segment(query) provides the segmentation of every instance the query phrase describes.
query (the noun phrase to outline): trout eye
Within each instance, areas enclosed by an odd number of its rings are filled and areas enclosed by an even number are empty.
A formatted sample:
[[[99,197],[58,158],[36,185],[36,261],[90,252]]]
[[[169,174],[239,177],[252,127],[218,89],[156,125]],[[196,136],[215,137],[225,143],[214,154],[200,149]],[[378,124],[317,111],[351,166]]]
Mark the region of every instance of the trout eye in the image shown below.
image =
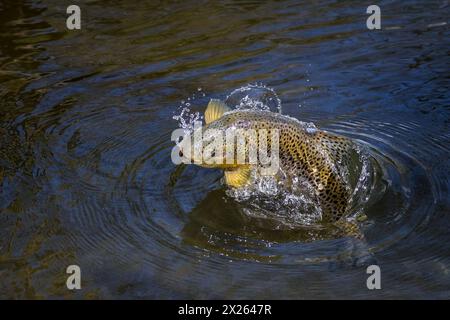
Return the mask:
[[[180,148],[179,155],[181,157],[183,157],[183,153],[181,149]]]
[[[211,154],[211,157],[215,157],[215,152],[214,150]]]

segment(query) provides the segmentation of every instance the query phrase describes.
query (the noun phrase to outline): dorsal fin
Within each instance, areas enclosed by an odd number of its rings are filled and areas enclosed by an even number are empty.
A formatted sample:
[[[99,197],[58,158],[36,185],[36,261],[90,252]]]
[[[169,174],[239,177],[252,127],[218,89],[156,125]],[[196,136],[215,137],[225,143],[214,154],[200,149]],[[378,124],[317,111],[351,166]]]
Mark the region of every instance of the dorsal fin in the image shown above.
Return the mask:
[[[218,119],[226,112],[230,110],[230,109],[223,101],[216,99],[211,99],[205,111],[205,120],[206,124],[208,124]]]
[[[245,185],[249,182],[251,174],[251,169],[247,167],[243,167],[238,169],[233,170],[225,171],[225,180],[226,184],[232,187],[237,188],[241,187]]]

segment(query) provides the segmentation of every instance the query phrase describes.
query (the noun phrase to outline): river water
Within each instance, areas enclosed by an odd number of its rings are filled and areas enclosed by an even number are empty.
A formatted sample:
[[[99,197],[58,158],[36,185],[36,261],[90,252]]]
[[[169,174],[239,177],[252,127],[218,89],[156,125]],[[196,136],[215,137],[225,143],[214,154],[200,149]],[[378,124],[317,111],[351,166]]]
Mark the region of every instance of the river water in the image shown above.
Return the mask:
[[[382,30],[367,30],[367,3],[355,1],[95,1],[77,1],[81,9],[81,30],[66,29],[66,7],[72,3],[64,1],[16,1],[0,1],[0,298],[282,298],[450,298],[450,203],[449,199],[450,105],[450,60],[449,1],[380,1]],[[282,113],[352,139],[365,146],[379,167],[378,185],[364,209],[366,240],[381,270],[382,290],[368,290],[366,267],[345,263],[347,238],[317,239],[303,228],[283,228],[274,221],[247,214],[222,184],[220,171],[192,166],[175,166],[171,160],[171,132],[180,125],[173,118],[188,104],[191,114],[202,113],[210,98],[226,99],[232,91],[256,83],[272,87],[281,101]],[[69,291],[66,287],[66,267],[78,264],[82,277],[82,290]]]

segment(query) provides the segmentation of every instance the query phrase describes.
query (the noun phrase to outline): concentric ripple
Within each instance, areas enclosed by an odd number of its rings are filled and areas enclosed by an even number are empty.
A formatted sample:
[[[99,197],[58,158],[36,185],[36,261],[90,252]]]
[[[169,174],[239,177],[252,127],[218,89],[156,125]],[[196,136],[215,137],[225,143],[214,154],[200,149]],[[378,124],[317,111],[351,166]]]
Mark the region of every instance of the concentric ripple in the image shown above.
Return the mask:
[[[62,19],[66,8],[56,0],[42,2],[3,1],[0,6],[0,298],[338,298],[449,298],[450,277],[449,234],[450,143],[448,29],[446,6],[442,1],[413,2],[390,1],[383,20],[383,29],[371,32],[365,27],[365,6],[345,1],[220,1],[163,3],[136,1],[116,3],[92,1],[81,4],[86,17],[81,31],[68,32]],[[366,242],[361,244],[341,235],[335,228],[314,223],[319,214],[310,199],[284,194],[271,195],[271,181],[261,181],[260,189],[268,193],[257,201],[231,193],[223,184],[221,171],[171,163],[172,132],[180,121],[186,130],[193,120],[200,119],[209,98],[219,98],[238,108],[260,108],[282,113],[352,139],[364,150],[360,175],[353,192],[352,213],[368,216],[362,224]],[[352,259],[356,250],[367,251],[382,270],[382,290],[367,291],[365,267]],[[74,263],[82,268],[83,291],[67,291],[65,269]]]

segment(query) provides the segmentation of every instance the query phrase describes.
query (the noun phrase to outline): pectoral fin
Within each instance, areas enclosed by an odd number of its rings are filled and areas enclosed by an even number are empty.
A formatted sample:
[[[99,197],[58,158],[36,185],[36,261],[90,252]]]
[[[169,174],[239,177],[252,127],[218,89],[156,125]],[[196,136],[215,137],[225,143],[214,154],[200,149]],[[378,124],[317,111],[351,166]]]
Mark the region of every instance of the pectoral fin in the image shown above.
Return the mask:
[[[211,99],[205,111],[205,120],[206,124],[208,124],[220,118],[225,112],[230,111],[230,109],[223,101],[216,99]]]
[[[239,169],[225,171],[225,180],[226,184],[232,187],[237,188],[241,187],[249,183],[251,175],[251,169],[249,168],[241,168]]]

